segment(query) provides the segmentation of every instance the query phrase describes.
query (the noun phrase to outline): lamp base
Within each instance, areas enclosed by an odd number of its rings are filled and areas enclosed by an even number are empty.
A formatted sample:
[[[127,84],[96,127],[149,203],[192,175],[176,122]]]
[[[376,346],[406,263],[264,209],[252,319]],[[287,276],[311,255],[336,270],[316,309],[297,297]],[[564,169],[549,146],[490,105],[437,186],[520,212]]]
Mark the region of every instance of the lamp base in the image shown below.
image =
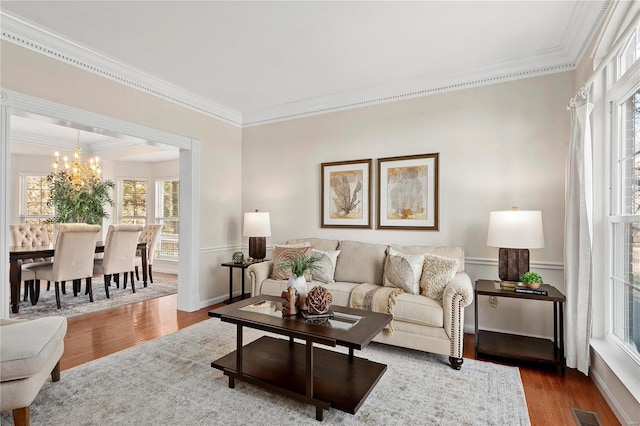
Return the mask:
[[[499,251],[499,278],[503,281],[519,281],[522,274],[529,271],[529,249],[522,249],[500,248]]]
[[[266,237],[249,237],[249,257],[250,257],[257,261],[262,261],[266,256]]]

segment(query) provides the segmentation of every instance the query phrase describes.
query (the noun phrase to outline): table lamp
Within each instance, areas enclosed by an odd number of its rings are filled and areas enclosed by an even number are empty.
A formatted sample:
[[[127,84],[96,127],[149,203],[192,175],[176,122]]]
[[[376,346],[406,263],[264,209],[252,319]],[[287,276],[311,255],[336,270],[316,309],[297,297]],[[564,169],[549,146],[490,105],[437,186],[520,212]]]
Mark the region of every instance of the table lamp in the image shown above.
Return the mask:
[[[255,212],[244,212],[244,227],[243,236],[249,237],[249,257],[250,257],[257,261],[262,261],[266,256],[266,237],[271,236],[270,215],[268,212],[259,212],[256,208]]]
[[[519,281],[521,275],[529,271],[529,249],[535,249],[544,248],[544,238],[541,211],[532,211],[518,210],[516,206],[511,210],[490,212],[487,245],[499,248],[499,278],[503,281]]]

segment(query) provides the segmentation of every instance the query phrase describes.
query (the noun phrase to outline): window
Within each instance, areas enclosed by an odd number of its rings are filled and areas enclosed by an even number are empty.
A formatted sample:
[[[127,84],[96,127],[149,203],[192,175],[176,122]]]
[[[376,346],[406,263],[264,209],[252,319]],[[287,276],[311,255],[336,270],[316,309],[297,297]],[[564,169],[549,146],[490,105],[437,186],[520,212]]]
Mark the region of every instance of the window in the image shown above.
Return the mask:
[[[179,179],[161,180],[156,182],[157,205],[156,208],[156,222],[164,225],[159,240],[159,258],[177,259],[178,255],[179,241]]]
[[[608,220],[610,224],[609,235],[611,262],[609,269],[611,298],[608,308],[611,326],[609,333],[636,361],[640,363],[640,80],[631,76],[639,66],[640,41],[637,28],[618,54],[618,68],[617,79],[608,89],[609,97],[612,104],[611,110],[612,130],[611,153],[611,202]]]
[[[629,40],[623,49],[621,54],[619,56],[619,76],[623,75],[634,63],[640,56],[640,27],[633,32]]]
[[[48,206],[51,195],[51,191],[50,184],[45,175],[21,175],[21,190],[22,198],[20,216],[22,223],[50,223],[54,213],[52,206]],[[51,228],[49,232],[51,235]]]
[[[146,222],[146,204],[147,180],[120,179],[121,195],[121,200],[120,223],[127,224],[137,224],[144,225]]]
[[[610,218],[612,225],[611,231],[612,255],[611,279],[612,297],[612,333],[622,344],[640,359],[640,88],[630,96],[619,104],[616,116],[617,137],[615,141],[617,154],[615,163],[613,181],[618,183],[617,190],[614,194],[614,204]]]

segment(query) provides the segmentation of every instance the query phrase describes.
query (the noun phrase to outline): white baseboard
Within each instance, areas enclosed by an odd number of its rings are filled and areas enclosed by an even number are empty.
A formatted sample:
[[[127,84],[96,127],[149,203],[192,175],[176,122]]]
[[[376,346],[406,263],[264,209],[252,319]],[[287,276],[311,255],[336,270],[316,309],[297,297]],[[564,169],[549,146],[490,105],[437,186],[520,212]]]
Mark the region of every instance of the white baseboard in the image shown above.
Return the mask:
[[[591,367],[589,371],[593,381],[603,396],[621,424],[631,426],[639,426],[638,422],[632,420],[618,402],[615,396],[600,375]]]

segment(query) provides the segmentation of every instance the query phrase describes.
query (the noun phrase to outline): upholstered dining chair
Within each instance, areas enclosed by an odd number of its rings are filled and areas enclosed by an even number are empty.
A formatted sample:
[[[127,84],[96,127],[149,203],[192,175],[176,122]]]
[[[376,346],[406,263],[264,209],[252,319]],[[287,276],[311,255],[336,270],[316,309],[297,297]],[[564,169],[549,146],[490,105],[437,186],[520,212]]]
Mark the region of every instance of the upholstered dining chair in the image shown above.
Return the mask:
[[[96,243],[101,227],[97,225],[92,225],[77,223],[59,225],[55,248],[55,255],[52,262],[37,264],[30,268],[35,273],[36,289],[39,285],[39,280],[54,281],[55,287],[56,303],[59,310],[61,308],[60,293],[60,284],[69,281],[74,281],[74,289],[76,289],[75,283],[85,278],[90,300],[93,303],[93,295],[91,281]]]
[[[50,242],[47,226],[43,224],[10,224],[10,230],[12,241],[12,246],[17,247],[49,246]],[[49,262],[51,258],[36,258],[32,259],[25,259],[22,263],[21,278],[24,283],[24,302],[30,294],[32,304],[35,304],[36,298],[33,290],[40,291],[34,287],[35,274],[29,270],[30,265],[40,262]]]
[[[158,244],[159,238],[163,228],[163,224],[147,224],[142,231],[138,241],[147,243],[147,260],[149,281],[153,284],[152,268],[153,260],[154,260]],[[142,260],[139,253],[136,254],[135,265],[136,279],[139,280],[139,269],[142,265]]]
[[[143,228],[143,225],[110,225],[108,231],[106,239],[103,259],[94,259],[94,264],[93,273],[104,275],[104,282],[106,295],[109,299],[109,287],[112,275],[118,276],[122,272],[124,275],[124,285],[126,288],[127,274],[130,274],[132,291],[135,294],[135,286],[133,278],[134,262],[139,236]]]

